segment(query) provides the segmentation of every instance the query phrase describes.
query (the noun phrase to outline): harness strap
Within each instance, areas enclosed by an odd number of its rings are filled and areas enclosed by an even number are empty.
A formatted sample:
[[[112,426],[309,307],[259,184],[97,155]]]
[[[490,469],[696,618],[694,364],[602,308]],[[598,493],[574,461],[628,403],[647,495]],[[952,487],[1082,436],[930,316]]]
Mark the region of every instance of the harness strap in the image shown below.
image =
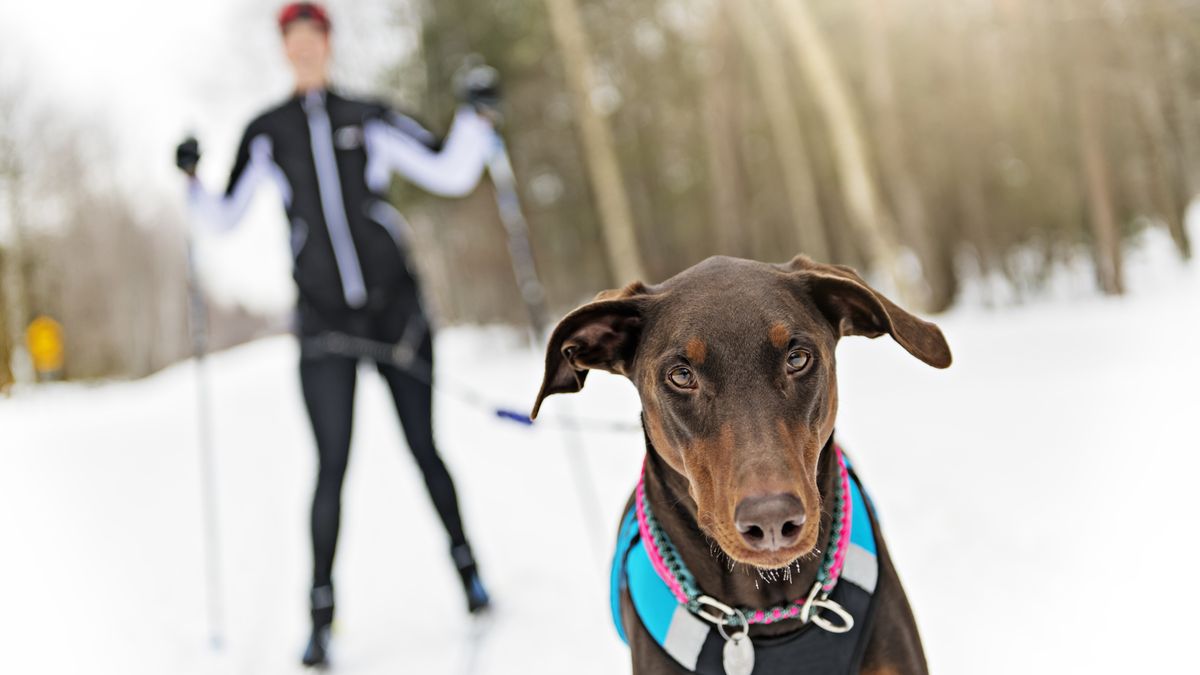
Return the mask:
[[[655,570],[641,541],[637,541],[632,548],[626,566],[627,581],[634,607],[642,624],[656,642],[677,662],[690,671],[695,671],[702,650],[711,633],[715,632],[711,624],[704,622],[689,611],[686,605],[679,603]]]
[[[878,578],[878,565],[876,540],[874,526],[871,519],[872,512],[868,510],[867,501],[858,479],[851,468],[851,490],[852,508],[858,519],[851,531],[849,545],[842,568],[841,578],[856,585],[869,593],[874,593]]]
[[[639,538],[638,525],[632,503],[622,520],[618,535],[617,545],[611,569],[610,586],[610,600],[612,616],[615,627],[621,640],[628,645],[628,638],[622,621],[620,603],[621,592],[626,586],[626,562],[633,546]]]

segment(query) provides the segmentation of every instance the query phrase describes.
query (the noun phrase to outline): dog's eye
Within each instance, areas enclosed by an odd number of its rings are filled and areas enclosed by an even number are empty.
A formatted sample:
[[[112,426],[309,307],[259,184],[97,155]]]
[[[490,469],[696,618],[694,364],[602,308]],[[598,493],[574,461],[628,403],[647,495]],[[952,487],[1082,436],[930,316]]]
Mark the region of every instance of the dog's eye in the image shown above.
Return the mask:
[[[682,389],[689,389],[696,387],[696,379],[694,373],[691,368],[684,366],[677,366],[668,373],[667,378],[672,385]]]
[[[806,351],[799,349],[790,351],[787,357],[787,364],[789,372],[796,373],[805,369],[811,361],[811,355]]]

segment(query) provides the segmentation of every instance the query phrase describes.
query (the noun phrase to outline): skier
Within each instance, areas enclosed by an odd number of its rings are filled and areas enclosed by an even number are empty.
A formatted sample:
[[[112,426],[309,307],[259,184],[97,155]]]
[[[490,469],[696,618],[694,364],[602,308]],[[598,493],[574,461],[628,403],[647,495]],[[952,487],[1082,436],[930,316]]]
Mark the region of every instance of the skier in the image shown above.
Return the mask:
[[[245,212],[256,186],[269,179],[280,189],[290,225],[295,280],[298,287],[297,328],[301,340],[300,381],[317,446],[319,467],[311,514],[314,571],[310,598],[312,630],[302,661],[307,666],[324,666],[334,612],[332,570],[339,525],[341,492],[350,446],[357,359],[311,347],[314,338],[331,334],[412,347],[425,364],[433,364],[431,327],[421,306],[418,282],[409,258],[406,224],[383,196],[394,172],[424,189],[443,196],[463,196],[475,188],[493,146],[498,89],[493,78],[467,78],[459,93],[462,100],[444,144],[413,120],[376,103],[346,98],[330,87],[328,76],[330,18],[320,5],[304,2],[285,5],[277,17],[284,48],[295,78],[294,96],[251,121],[244,134],[227,187],[222,195],[209,194],[194,174],[200,155],[197,140],[189,138],[176,148],[177,166],[188,175],[188,202],[199,216],[221,228],[232,228]],[[450,553],[465,589],[469,611],[476,614],[490,605],[462,524],[454,484],[435,447],[432,429],[430,383],[394,365],[376,363],[389,387],[407,440],[450,541]]]

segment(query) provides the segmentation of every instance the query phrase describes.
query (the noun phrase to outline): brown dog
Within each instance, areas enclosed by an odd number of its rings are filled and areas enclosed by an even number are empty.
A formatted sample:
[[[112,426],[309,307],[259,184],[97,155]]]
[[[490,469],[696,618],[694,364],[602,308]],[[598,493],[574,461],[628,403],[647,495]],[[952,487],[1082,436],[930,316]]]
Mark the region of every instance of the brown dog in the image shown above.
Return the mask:
[[[848,267],[825,265],[800,256],[783,265],[722,257],[711,258],[654,287],[637,282],[617,291],[607,291],[562,319],[549,340],[544,380],[533,415],[547,395],[580,391],[590,368],[627,376],[641,397],[646,442],[645,501],[700,588],[729,607],[766,608],[805,598],[822,562],[821,549],[829,539],[840,472],[832,441],[838,403],[834,355],[839,337],[889,335],[916,358],[941,369],[951,365],[950,349],[939,329],[893,304]],[[868,673],[924,673],[927,669],[914,618],[876,525],[877,578],[870,601],[869,621],[858,616],[852,670]],[[627,591],[620,594],[620,617],[631,647],[635,673],[706,672],[701,665],[686,667],[663,650],[664,638],[652,640]],[[759,646],[786,641],[790,635],[816,630],[809,621],[792,619],[749,627],[749,641]],[[762,657],[752,672],[830,672],[818,666],[769,669]],[[750,673],[730,661],[726,652],[725,670]]]

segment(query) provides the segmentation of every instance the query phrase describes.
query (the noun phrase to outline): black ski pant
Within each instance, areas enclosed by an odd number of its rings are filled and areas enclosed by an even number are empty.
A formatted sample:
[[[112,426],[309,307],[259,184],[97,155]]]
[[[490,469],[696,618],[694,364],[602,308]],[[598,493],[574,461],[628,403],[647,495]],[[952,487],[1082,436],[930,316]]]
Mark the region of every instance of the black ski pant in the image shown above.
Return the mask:
[[[305,354],[301,360],[300,375],[304,398],[315,436],[319,459],[319,468],[311,515],[311,527],[314,565],[313,588],[330,585],[339,527],[342,487],[350,450],[354,398],[358,360],[346,356],[326,354]],[[432,426],[432,388],[428,383],[394,366],[378,363],[377,368],[389,387],[409,448],[423,475],[428,492],[449,536],[452,548],[466,543],[455,487],[449,474],[435,447]],[[418,351],[420,361],[433,366],[432,336],[426,329]]]

